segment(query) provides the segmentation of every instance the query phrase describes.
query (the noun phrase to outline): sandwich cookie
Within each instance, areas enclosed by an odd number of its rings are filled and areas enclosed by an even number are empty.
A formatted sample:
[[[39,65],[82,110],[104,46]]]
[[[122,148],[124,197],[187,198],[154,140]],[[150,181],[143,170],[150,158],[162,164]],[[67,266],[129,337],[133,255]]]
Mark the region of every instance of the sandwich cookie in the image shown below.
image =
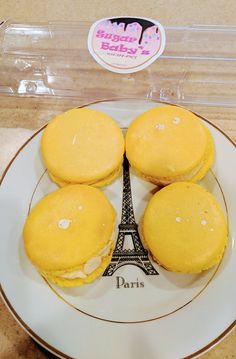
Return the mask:
[[[146,208],[143,219],[143,232],[144,240],[152,255],[156,262],[172,272],[192,273],[197,273],[210,268],[219,263],[222,258],[228,240],[227,231],[227,223],[222,209],[211,193],[199,185],[189,182],[178,182],[165,187],[156,193],[151,199]]]
[[[204,177],[207,172],[212,165],[214,160],[214,145],[212,135],[199,118],[188,110],[174,106],[168,105],[154,108],[138,116],[131,124],[128,129],[126,137],[126,155],[131,165],[142,177],[151,182],[158,185],[166,185],[178,181],[197,181]]]
[[[31,211],[25,223],[23,231],[24,244],[28,256],[41,274],[48,280],[61,286],[78,286],[92,281],[102,274],[110,262],[114,245],[113,234],[116,215],[115,210],[102,192],[94,187],[83,185],[73,185],[64,187],[49,194],[42,199]]]
[[[47,126],[42,136],[41,147],[42,156],[51,178],[55,182],[61,186],[65,186],[71,184],[83,184],[97,186],[104,186],[110,183],[119,175],[123,159],[124,149],[124,138],[121,130],[115,121],[109,116],[102,112],[86,108],[81,108],[77,109],[73,109],[61,114],[52,120]]]

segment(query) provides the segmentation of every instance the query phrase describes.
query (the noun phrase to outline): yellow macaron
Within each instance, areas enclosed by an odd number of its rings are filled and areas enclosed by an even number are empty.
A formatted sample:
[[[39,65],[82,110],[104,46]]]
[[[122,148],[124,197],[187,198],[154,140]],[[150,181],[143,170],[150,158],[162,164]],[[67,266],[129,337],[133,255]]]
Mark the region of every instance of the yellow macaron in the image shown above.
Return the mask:
[[[101,274],[102,274],[110,262],[114,245],[113,234],[116,215],[115,210],[102,192],[94,187],[83,185],[72,185],[64,187],[49,194],[42,199],[31,211],[25,223],[23,231],[23,235],[26,252],[32,262],[46,279],[61,286],[76,286],[91,282]]]
[[[199,118],[188,110],[175,106],[168,105],[156,107],[138,116],[131,124],[128,129],[126,137],[126,155],[132,167],[143,177],[147,180],[155,184],[166,185],[178,181],[197,181],[204,177],[206,173],[212,165],[214,160],[214,145],[212,135]]]
[[[165,187],[159,191],[152,197],[145,210],[143,221],[143,232],[144,240],[150,251],[154,259],[161,265],[170,271],[186,273],[197,273],[210,268],[219,263],[223,255],[227,242],[227,223],[222,208],[211,193],[199,185],[189,182],[178,182]]]
[[[53,181],[62,186],[73,184],[81,184],[92,185],[100,187],[108,184],[112,181],[119,175],[123,159],[124,149],[124,138],[121,130],[115,121],[109,116],[102,112],[86,108],[73,109],[59,115],[49,122],[42,136],[41,147],[42,156],[45,164]]]

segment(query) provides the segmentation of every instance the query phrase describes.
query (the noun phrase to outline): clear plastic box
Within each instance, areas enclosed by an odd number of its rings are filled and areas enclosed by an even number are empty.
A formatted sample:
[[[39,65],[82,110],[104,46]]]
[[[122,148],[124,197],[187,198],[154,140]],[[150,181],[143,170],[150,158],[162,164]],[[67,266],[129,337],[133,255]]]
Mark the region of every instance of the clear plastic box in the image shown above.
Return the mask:
[[[94,61],[87,48],[87,36],[91,24],[84,22],[59,22],[23,24],[8,21],[3,23],[0,29],[1,69],[0,94],[11,96],[26,96],[72,98],[76,98],[80,100],[99,100],[107,98],[138,97],[182,104],[199,104],[219,106],[235,106],[236,102],[236,27],[206,26],[182,27],[165,27],[167,40],[166,48],[162,56],[150,66],[139,72],[127,75],[118,74],[107,71]]]
[[[32,119],[34,119],[34,128],[38,127],[54,115],[66,109],[90,102],[106,99],[139,98],[180,104],[198,112],[201,106],[201,114],[211,119],[222,118],[226,131],[231,128],[231,119],[235,118],[236,96],[236,27],[208,26],[199,25],[188,27],[165,27],[167,40],[163,55],[147,68],[141,71],[126,75],[111,72],[98,65],[90,54],[87,47],[87,36],[91,24],[87,22],[55,22],[22,24],[6,21],[0,27],[0,97],[1,107],[12,109],[21,108],[21,127],[32,127]],[[10,127],[17,126],[17,119],[9,109],[9,115],[13,117]],[[24,115],[23,109],[27,106],[27,110],[31,107],[31,114]],[[33,117],[37,107],[37,119]],[[1,119],[2,126],[6,126]]]

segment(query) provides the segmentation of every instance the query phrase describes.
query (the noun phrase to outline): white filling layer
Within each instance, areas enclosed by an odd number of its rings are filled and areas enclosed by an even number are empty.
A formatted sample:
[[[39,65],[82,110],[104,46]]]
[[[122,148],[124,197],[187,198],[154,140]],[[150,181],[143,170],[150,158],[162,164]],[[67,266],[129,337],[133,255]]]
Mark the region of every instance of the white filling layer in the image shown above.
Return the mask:
[[[84,271],[79,270],[77,271],[76,271],[62,275],[59,277],[64,278],[70,279],[81,278],[86,278],[87,275],[83,272]]]
[[[90,274],[97,269],[100,265],[102,261],[102,260],[101,256],[97,256],[93,257],[85,263],[83,270],[86,275],[89,275]]]
[[[204,161],[202,161],[198,166],[189,173],[185,175],[182,175],[175,177],[172,178],[170,177],[165,180],[164,178],[159,180],[153,177],[149,177],[144,175],[144,177],[149,178],[150,178],[150,182],[151,181],[154,183],[162,183],[164,185],[168,184],[174,180],[175,181],[180,181],[191,180],[192,177],[194,177],[204,164]]]
[[[83,269],[64,274],[59,276],[60,278],[73,279],[79,278],[83,279],[87,277],[87,275],[88,275],[95,271],[101,264],[103,256],[104,257],[108,255],[110,251],[113,241],[111,241],[100,251],[98,256],[93,257],[86,262],[83,267]]]

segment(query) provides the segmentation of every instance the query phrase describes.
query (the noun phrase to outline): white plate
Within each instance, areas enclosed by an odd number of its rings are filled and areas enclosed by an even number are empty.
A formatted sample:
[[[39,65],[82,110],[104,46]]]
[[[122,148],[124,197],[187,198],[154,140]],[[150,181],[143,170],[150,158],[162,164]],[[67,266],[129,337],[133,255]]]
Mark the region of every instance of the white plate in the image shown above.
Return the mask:
[[[129,259],[132,263],[122,266],[111,276],[103,276],[93,283],[82,287],[62,289],[55,286],[51,286],[41,277],[25,255],[22,239],[22,227],[30,207],[46,194],[57,187],[49,179],[40,156],[40,141],[42,130],[38,131],[23,147],[9,167],[2,182],[0,192],[0,216],[1,220],[0,233],[1,248],[0,257],[1,291],[3,298],[13,315],[31,336],[42,345],[55,354],[63,358],[96,359],[141,358],[178,358],[198,355],[213,345],[234,327],[236,315],[236,251],[235,244],[236,218],[236,152],[233,144],[226,135],[205,120],[203,120],[213,135],[216,146],[216,161],[214,166],[201,183],[214,194],[223,207],[228,218],[230,235],[228,248],[220,265],[200,275],[184,275],[171,273],[152,263],[159,275],[145,275],[137,255]],[[147,101],[123,100],[97,103],[89,106],[106,112],[116,119],[122,128],[126,128],[134,116],[158,104]],[[139,223],[145,206],[155,187],[137,177],[130,171],[133,205],[136,222]],[[118,223],[121,217],[123,181],[122,176],[103,190],[118,211]],[[132,249],[132,241],[129,237],[125,242],[125,247]]]

